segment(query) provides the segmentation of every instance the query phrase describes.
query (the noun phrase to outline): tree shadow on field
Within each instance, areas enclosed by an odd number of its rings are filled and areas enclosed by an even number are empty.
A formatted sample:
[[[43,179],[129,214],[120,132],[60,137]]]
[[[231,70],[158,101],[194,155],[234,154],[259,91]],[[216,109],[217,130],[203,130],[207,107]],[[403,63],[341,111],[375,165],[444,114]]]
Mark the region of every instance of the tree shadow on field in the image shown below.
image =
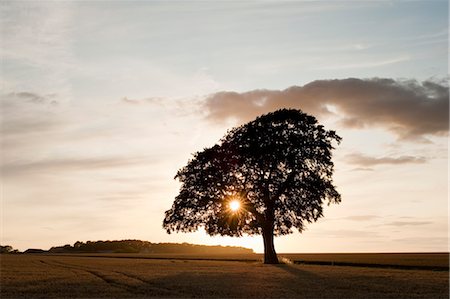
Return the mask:
[[[184,272],[151,279],[147,282],[160,288],[175,293],[173,294],[166,294],[167,297],[191,297],[210,298],[214,297],[218,298],[237,297],[248,297],[259,298],[261,294],[242,293],[245,288],[246,279],[238,274],[216,273],[188,272]]]
[[[181,273],[173,273],[166,275],[152,278],[147,280],[147,283],[157,286],[168,291],[166,295],[168,297],[180,296],[185,297],[214,298],[293,298],[299,296],[299,289],[310,298],[314,298],[314,290],[319,282],[316,275],[308,271],[303,270],[291,265],[275,265],[251,264],[258,268],[253,271],[241,267],[226,269],[214,268],[209,270],[205,269],[191,270],[187,269],[183,269]],[[284,270],[279,272],[277,268]],[[315,286],[311,289],[307,289],[311,286]],[[151,296],[153,294],[149,293],[147,295]]]
[[[318,278],[319,276],[309,271],[308,271],[301,269],[297,266],[290,264],[274,264],[273,266],[296,276],[299,278]]]

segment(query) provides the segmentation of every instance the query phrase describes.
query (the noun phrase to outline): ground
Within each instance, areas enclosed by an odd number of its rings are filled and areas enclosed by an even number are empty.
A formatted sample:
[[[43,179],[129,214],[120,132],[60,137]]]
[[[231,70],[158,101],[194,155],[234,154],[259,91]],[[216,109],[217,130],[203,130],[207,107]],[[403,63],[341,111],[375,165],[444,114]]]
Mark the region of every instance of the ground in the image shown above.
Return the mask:
[[[170,259],[156,259],[37,255],[1,255],[1,298],[119,298],[162,297],[239,298],[448,298],[449,284],[448,271],[415,270],[299,264],[265,265],[258,261]]]

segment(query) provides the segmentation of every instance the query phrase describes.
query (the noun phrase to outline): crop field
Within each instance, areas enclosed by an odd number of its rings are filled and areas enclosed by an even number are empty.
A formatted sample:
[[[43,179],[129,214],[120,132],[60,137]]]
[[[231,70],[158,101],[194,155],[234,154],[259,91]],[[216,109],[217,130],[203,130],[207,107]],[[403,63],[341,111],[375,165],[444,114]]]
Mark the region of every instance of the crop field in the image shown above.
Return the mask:
[[[1,298],[146,298],[151,297],[184,298],[189,297],[212,298],[448,298],[449,284],[449,271],[416,270],[329,265],[297,264],[265,265],[250,256],[258,258],[259,255],[250,255],[245,258],[229,257],[217,257],[206,260],[201,257],[175,256],[159,256],[144,255],[140,256],[112,255],[97,256],[89,255],[1,255]],[[425,265],[424,259],[416,256],[418,263]],[[440,260],[436,255],[429,260]],[[411,259],[407,259],[409,264],[415,264]],[[357,260],[358,256],[354,256],[353,261]],[[397,259],[403,260],[400,254]]]
[[[445,270],[449,269],[449,253],[323,253],[315,254],[311,253],[295,254],[290,254],[280,253],[279,257],[288,259],[293,263],[301,264],[344,265],[350,265],[354,266],[361,265],[373,267],[384,267],[408,269]],[[254,262],[263,260],[263,254],[204,254],[200,255],[196,254],[150,254],[104,253],[87,253],[83,254],[59,254],[62,256],[74,256],[120,258],[154,259],[189,260],[212,260],[235,261],[243,261]]]
[[[449,253],[334,253],[330,254],[326,253],[321,254],[282,254],[282,256],[299,263],[303,262],[308,263],[332,263],[338,265],[353,265],[378,266],[380,267],[389,266],[393,268],[418,269],[447,270],[449,269]]]

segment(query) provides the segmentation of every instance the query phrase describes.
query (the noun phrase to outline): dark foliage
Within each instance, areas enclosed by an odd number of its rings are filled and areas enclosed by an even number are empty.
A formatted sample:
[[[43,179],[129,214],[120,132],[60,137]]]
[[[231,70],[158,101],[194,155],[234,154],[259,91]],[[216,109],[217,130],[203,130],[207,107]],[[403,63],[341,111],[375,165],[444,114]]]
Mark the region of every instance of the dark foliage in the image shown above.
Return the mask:
[[[20,253],[19,250],[15,249],[13,249],[13,247],[9,245],[4,245],[6,246],[0,245],[0,254],[15,254]]]
[[[46,253],[47,251],[42,249],[30,248],[31,249],[27,249],[27,250],[23,252],[27,254],[33,253],[32,254]]]
[[[293,228],[303,231],[306,223],[314,222],[323,215],[323,202],[339,203],[341,199],[332,182],[333,166],[332,158],[333,141],[340,142],[341,138],[333,131],[327,131],[314,117],[294,109],[283,109],[259,117],[253,121],[229,131],[217,145],[196,153],[186,166],[179,170],[175,177],[183,184],[170,210],[166,211],[163,226],[169,234],[171,231],[192,232],[203,226],[208,234],[235,236],[262,234],[265,240],[265,250],[274,245],[266,242],[266,238],[292,233]],[[228,207],[229,202],[236,199],[240,201],[242,209],[235,213],[231,212]]]
[[[75,242],[73,246],[68,245],[53,247],[48,251],[51,253],[166,253],[189,254],[203,254],[207,253],[218,254],[230,254],[253,253],[253,250],[241,247],[224,246],[209,246],[184,243],[180,244],[176,243],[152,243],[147,241],[135,240],[116,240],[112,241],[99,241]]]

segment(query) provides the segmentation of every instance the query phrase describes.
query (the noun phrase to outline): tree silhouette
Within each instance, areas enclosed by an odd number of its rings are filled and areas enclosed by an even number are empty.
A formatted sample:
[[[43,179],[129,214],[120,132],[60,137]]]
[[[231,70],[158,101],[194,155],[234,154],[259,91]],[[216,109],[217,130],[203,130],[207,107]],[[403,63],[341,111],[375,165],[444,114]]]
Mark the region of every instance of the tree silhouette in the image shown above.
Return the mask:
[[[203,226],[209,235],[218,235],[236,236],[262,234],[264,243],[264,263],[279,263],[274,246],[274,236],[290,234],[294,226],[301,233],[304,229],[306,223],[311,223],[323,216],[323,202],[339,203],[341,199],[332,182],[333,166],[332,158],[333,140],[339,143],[341,139],[334,131],[327,131],[314,117],[293,109],[282,109],[259,117],[249,123],[233,129],[224,136],[217,145],[196,153],[186,166],[180,169],[175,176],[183,185],[170,210],[166,211],[163,226],[169,234],[171,231],[192,232]],[[239,201],[240,209],[230,209],[230,203]]]
[[[2,254],[7,253],[11,253],[13,251],[13,247],[9,245],[5,245],[5,246],[0,245],[0,253]]]

